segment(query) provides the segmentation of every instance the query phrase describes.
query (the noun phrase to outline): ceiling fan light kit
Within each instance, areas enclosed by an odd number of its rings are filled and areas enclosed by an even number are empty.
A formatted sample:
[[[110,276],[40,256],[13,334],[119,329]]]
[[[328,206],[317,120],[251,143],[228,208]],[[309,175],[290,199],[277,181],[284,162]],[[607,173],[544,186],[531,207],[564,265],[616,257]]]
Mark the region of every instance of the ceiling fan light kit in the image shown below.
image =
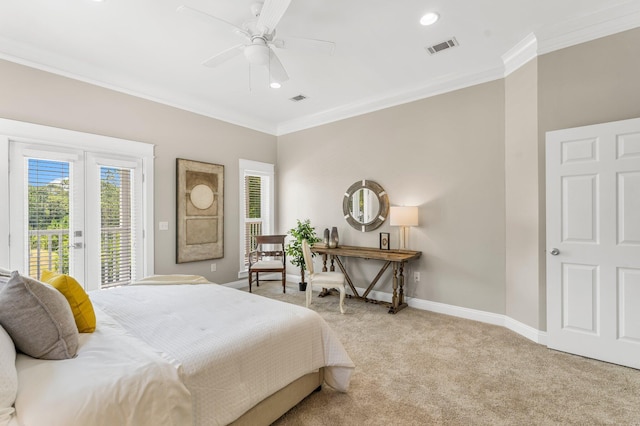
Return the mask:
[[[259,65],[263,66],[269,64],[270,50],[264,41],[265,40],[259,41],[255,40],[252,44],[246,46],[243,51],[245,56],[249,62],[253,65]]]

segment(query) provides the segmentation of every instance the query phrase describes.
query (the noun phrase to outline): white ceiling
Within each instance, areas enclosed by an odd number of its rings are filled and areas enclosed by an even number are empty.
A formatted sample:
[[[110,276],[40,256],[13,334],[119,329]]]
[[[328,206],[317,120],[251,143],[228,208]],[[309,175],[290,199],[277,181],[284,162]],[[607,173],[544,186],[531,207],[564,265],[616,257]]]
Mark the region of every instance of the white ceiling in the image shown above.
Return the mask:
[[[3,0],[0,9],[0,57],[273,134],[282,134],[504,76],[513,68],[536,55],[620,31],[640,26],[640,0],[293,0],[277,28],[278,35],[328,40],[337,43],[332,56],[278,49],[277,54],[291,78],[279,90],[269,88],[267,71],[254,67],[250,75],[248,62],[241,55],[213,69],[200,65],[204,60],[242,41],[232,30],[214,20],[175,11],[182,3],[239,25],[251,17],[250,4],[255,0],[106,0],[101,3],[89,0]],[[457,39],[459,47],[430,56],[424,48],[453,37]],[[418,20],[426,11],[437,11],[442,18],[432,27],[422,27]],[[297,103],[288,99],[302,93],[309,98]]]

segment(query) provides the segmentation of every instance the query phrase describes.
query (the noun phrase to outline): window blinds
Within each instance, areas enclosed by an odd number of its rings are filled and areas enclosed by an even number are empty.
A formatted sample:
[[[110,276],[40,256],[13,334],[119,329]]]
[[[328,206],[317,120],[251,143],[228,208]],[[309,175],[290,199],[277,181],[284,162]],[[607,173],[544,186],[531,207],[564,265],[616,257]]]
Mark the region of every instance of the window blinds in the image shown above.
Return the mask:
[[[100,170],[101,234],[101,287],[105,288],[129,283],[135,276],[135,258],[134,253],[135,217],[133,213],[135,208],[132,187],[133,170],[125,168],[106,167],[102,166]]]
[[[28,206],[26,212],[28,224],[28,242],[27,247],[29,275],[36,278],[40,277],[42,270],[46,269],[60,273],[69,273],[69,251],[70,201],[69,193],[70,187],[70,164],[66,162],[27,158],[27,168]]]

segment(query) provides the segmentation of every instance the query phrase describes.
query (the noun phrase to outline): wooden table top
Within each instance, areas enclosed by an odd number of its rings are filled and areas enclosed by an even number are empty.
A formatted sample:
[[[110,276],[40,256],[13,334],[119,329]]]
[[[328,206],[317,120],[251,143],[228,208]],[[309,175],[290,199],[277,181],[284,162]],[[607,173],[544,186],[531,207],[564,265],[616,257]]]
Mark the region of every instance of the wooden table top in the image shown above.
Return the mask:
[[[407,261],[419,258],[421,255],[421,251],[403,250],[382,250],[378,248],[374,248],[366,247],[341,245],[335,248],[330,248],[321,243],[316,243],[311,248],[312,251],[316,253],[322,254],[370,259],[383,260],[396,262]]]

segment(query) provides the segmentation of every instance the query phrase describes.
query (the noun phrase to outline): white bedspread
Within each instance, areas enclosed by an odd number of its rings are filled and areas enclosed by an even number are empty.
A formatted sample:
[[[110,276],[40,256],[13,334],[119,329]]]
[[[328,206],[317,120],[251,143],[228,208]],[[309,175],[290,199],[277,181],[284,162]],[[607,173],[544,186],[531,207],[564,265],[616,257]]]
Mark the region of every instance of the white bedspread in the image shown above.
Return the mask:
[[[80,334],[80,343],[77,357],[69,360],[39,360],[19,353],[16,361],[19,385],[17,399],[15,404],[17,419],[22,426],[63,426],[80,425],[103,426],[168,425],[177,426],[188,425],[192,423],[190,394],[180,379],[178,369],[146,344],[131,336],[113,319],[96,307],[98,326],[94,334]]]
[[[325,367],[325,382],[339,391],[346,391],[354,365],[333,331],[317,313],[302,307],[265,298],[223,286],[204,285],[130,286],[90,293],[92,301],[122,325],[130,333],[158,350],[178,368],[192,397],[194,422],[199,425],[228,424],[266,397],[300,377],[321,367]]]

